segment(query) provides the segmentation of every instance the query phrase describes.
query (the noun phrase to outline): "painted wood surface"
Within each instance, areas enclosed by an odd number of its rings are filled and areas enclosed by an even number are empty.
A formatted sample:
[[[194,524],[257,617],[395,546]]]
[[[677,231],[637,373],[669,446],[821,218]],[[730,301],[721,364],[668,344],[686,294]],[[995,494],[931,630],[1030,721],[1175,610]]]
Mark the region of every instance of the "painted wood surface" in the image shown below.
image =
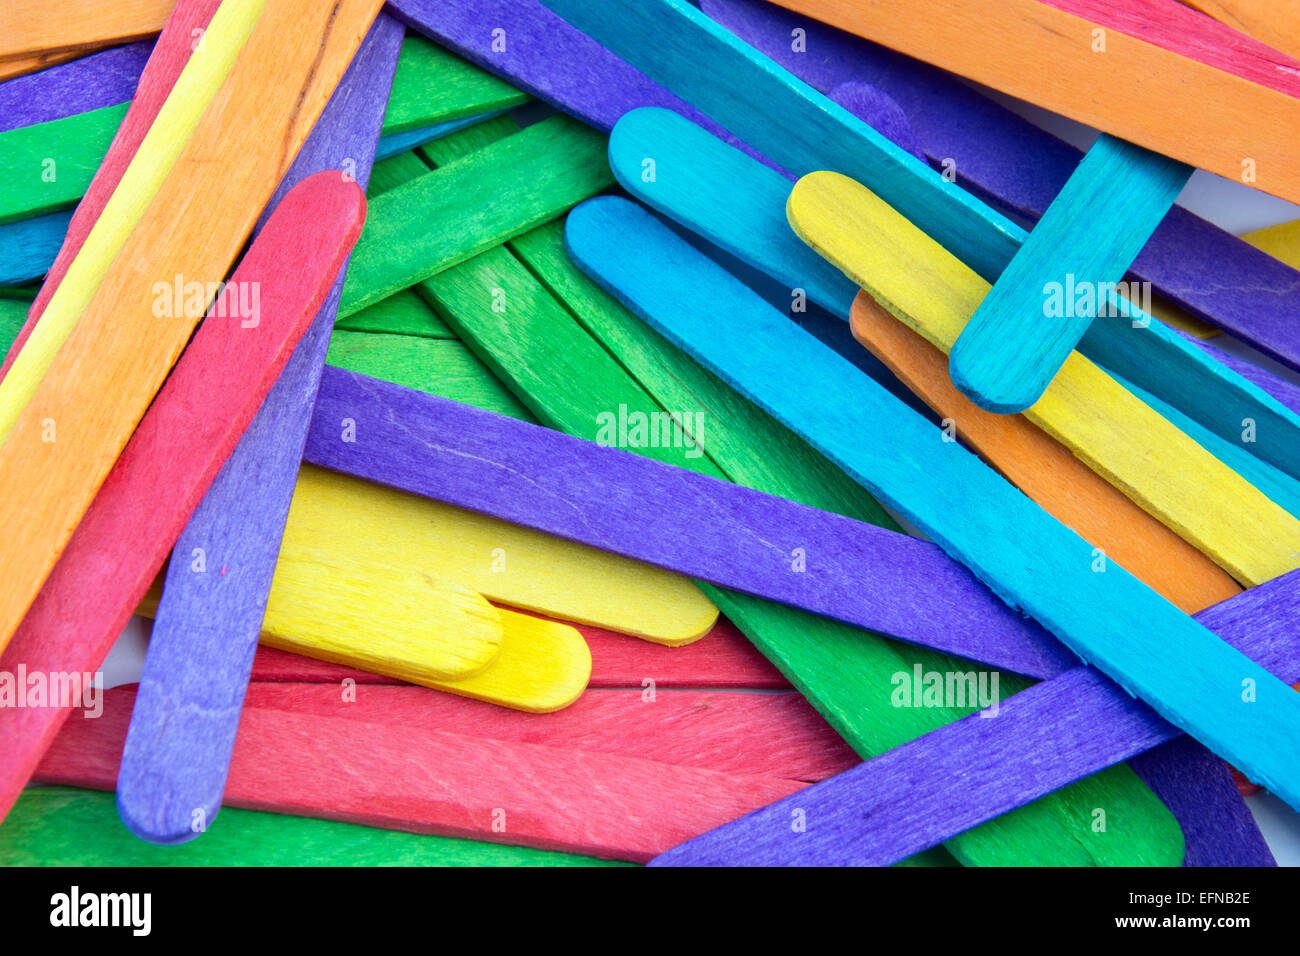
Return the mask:
[[[944,72],[771,4],[747,0],[702,0],[702,10],[823,93],[853,80],[870,82],[891,95],[906,111],[910,126],[933,164],[950,169],[959,183],[997,206],[1033,220],[1042,214],[1079,162],[1081,152]],[[1157,292],[1196,315],[1232,333],[1279,360],[1300,368],[1300,351],[1294,331],[1295,317],[1300,315],[1300,275],[1211,223],[1178,206],[1172,208],[1132,266],[1135,278],[1152,282]],[[1192,399],[1206,394],[1201,386],[1181,388],[1175,380],[1167,389],[1145,386],[1173,401],[1180,391]],[[790,49],[793,29],[803,30],[810,56]],[[1204,411],[1211,413],[1223,403],[1210,394]]]
[[[36,74],[10,80],[0,84],[0,132],[65,117],[131,100],[152,48],[152,43],[140,42],[112,48],[81,57],[72,62],[53,66]]]
[[[438,315],[427,306],[413,289],[406,289],[335,323],[336,331],[423,337],[449,340],[457,338]],[[361,337],[343,336],[339,341],[355,345],[357,353],[366,353],[365,339]]]
[[[107,5],[88,0],[74,0],[53,6],[36,0],[14,0],[5,6],[0,22],[0,59],[29,55],[49,51],[101,46],[136,39],[158,33],[173,6],[172,0],[123,0]]]
[[[302,340],[176,542],[151,635],[118,783],[118,803],[124,823],[141,838],[166,844],[193,838],[192,813],[214,814],[219,806],[253,653],[263,627],[282,531],[287,517],[343,280],[341,272]],[[314,583],[329,600],[281,604],[266,631],[319,639],[312,649],[353,662],[378,661],[425,680],[465,678],[487,667],[497,655],[502,637],[499,616],[478,594],[430,584],[424,577],[379,561],[328,568]],[[404,31],[401,25],[381,13],[268,205],[271,211],[298,182],[323,171],[352,180],[364,191]],[[356,614],[357,598],[376,589],[386,597],[390,612],[378,617]],[[420,654],[413,654],[412,636],[420,635]]]
[[[441,123],[492,111],[510,109],[527,103],[530,99],[527,93],[466,62],[448,50],[412,32],[403,43],[383,128],[385,135],[404,133],[437,122]]]
[[[1024,497],[972,454],[947,447],[940,433],[689,247],[647,213],[626,201],[608,198],[587,202],[569,216],[565,235],[576,260],[658,328],[797,431],[992,586],[1001,597],[1028,612],[1086,660],[1116,677],[1127,691],[1153,702],[1162,714],[1292,804],[1300,803],[1294,769],[1284,757],[1300,735],[1300,698],[1275,677],[1195,623],[1117,566],[1094,574],[1092,547]],[[793,368],[835,385],[833,404],[802,389],[782,371]],[[648,257],[657,262],[671,257],[678,267],[648,275],[629,266]],[[687,313],[685,305],[701,294],[724,307],[704,315]],[[1242,680],[1258,687],[1261,706],[1241,701]],[[750,346],[742,351],[715,347],[731,339],[729,327]],[[1130,637],[1140,632],[1152,637],[1138,645]],[[887,459],[877,453],[883,448],[894,449]]]
[[[819,863],[885,864],[903,858],[942,834],[959,831],[989,814],[1000,813],[1078,773],[1179,738],[1179,731],[1092,668],[1081,667],[1001,701],[996,718],[970,717],[870,761],[797,796],[810,824],[804,833],[791,833],[789,821],[793,804],[789,799],[672,851],[658,862],[671,865],[697,865],[724,860],[731,864]],[[1300,676],[1289,619],[1300,602],[1299,578],[1294,573],[1201,613],[1200,621],[1288,681]],[[1108,811],[1104,833],[1095,831],[1094,839],[1110,840],[1125,822]],[[1240,818],[1233,813],[1214,825],[1240,827]]]
[[[290,867],[311,866],[475,866],[609,866],[618,864],[591,858],[483,842],[414,834],[292,815],[229,808],[222,814],[221,823],[206,834],[204,840],[182,847],[158,847],[137,839],[119,825],[112,794],[61,787],[42,787],[25,790],[0,829],[0,863],[7,866],[122,867],[262,866]]]
[[[1300,131],[1300,100],[1114,30],[1106,31],[1104,52],[1095,51],[1094,23],[1034,0],[968,0],[936,6],[891,0],[874,4],[869,17],[850,0],[780,0],[780,5],[818,19],[1193,166],[1242,182],[1244,170],[1255,169],[1253,186],[1293,202],[1300,199],[1300,174],[1286,163],[1287,146]]]
[[[1188,5],[1198,9],[1224,23],[1248,34],[1293,57],[1300,58],[1300,6],[1293,0],[1262,2],[1258,0],[1187,0]]]
[[[485,748],[480,739],[452,732],[390,726],[315,714],[247,707],[243,713],[226,790],[226,804],[417,832],[474,839],[642,862],[674,844],[803,788],[804,784],[776,778],[728,774],[623,756],[541,745],[500,742]],[[101,788],[112,788],[134,689],[115,688],[105,693],[103,714],[97,719],[71,719],[39,767],[38,780]]]
[[[367,227],[352,259],[338,312],[345,317],[460,261],[551,218],[613,183],[604,155],[604,138],[565,117],[550,118],[444,169],[436,170],[380,195],[371,206]]]
[[[206,304],[193,295],[171,322],[159,323],[153,314],[158,276],[200,277],[211,282],[227,273],[262,209],[319,115],[378,10],[378,0],[344,0],[340,7],[304,11],[299,0],[267,0],[266,8],[225,82],[243,95],[217,96],[149,206],[166,212],[144,216],[146,228],[135,230],[122,246],[117,260],[132,267],[111,269],[95,290],[80,320],[0,448],[0,485],[34,492],[10,496],[3,520],[10,531],[11,548],[0,556],[0,570],[11,583],[0,596],[0,635],[11,635],[187,341]],[[46,324],[57,335],[49,308],[0,387],[14,383],[16,372]],[[289,30],[319,42],[296,45],[292,56],[285,56],[281,37]],[[269,85],[263,82],[268,63],[273,63],[281,82]],[[42,440],[52,419],[59,429],[56,443]],[[264,128],[284,128],[284,136],[271,141],[261,133]],[[56,297],[71,286],[65,278]]]
[[[1078,352],[1072,354],[1043,397],[1024,413],[1029,420],[1069,448],[1080,459],[1247,586],[1264,582],[1300,565],[1300,523]],[[787,207],[795,232],[867,289],[875,299],[942,350],[948,350],[989,289],[987,283],[909,224],[869,191],[838,173],[813,174],[796,185]],[[898,263],[924,263],[924,275],[902,269]],[[863,234],[875,238],[869,248],[856,241]]]
[[[323,385],[317,412],[323,423],[350,417],[367,430],[364,442],[343,443],[313,428],[306,459],[455,506],[714,583],[719,586],[790,605],[944,652],[1033,677],[1048,677],[1076,661],[1045,632],[1010,609],[935,545],[636,455],[357,376],[330,376]],[[644,517],[648,501],[669,510],[648,527]],[[339,530],[344,503],[334,496],[328,524]],[[491,595],[491,575],[474,579],[471,586]],[[302,483],[316,492],[317,472],[305,470]],[[379,505],[366,502],[364,509],[373,515]]]
[[[25,283],[42,276],[49,270],[65,237],[72,214],[70,210],[22,220],[0,226],[0,283],[9,284]]]
[[[948,375],[946,355],[863,293],[854,302],[852,326],[855,337],[878,356],[945,419],[952,422],[957,436],[1048,512],[1185,612],[1191,614],[1241,592],[1241,587],[1225,572],[1073,456],[1070,451],[1022,416],[1000,415],[984,411],[958,392]]]
[[[952,344],[949,372],[958,389],[983,409],[1006,414],[1022,412],[1040,399],[1098,313],[1116,303],[1105,291],[1118,283],[1191,176],[1192,168],[1103,133],[1091,148]],[[1063,288],[1091,289],[1093,306],[1081,305],[1073,295],[1054,312],[1047,301],[1048,283]]]
[[[68,208],[75,205],[84,192],[126,111],[125,105],[112,105],[33,125],[26,125],[0,134],[0,145],[3,149],[3,173],[6,185],[0,196],[0,223],[8,223]]]
[[[17,78],[80,58],[88,51],[57,51],[27,56],[10,57],[0,61],[0,81]]]
[[[234,318],[203,323],[120,457],[1,659],[9,672],[20,663],[30,671],[80,673],[97,669],[161,566],[182,527],[249,422],[323,300],[361,226],[364,200],[358,187],[326,174],[306,180],[283,202],[235,273],[235,280],[260,283],[268,315],[256,328],[246,329]],[[2,708],[0,714],[6,746],[0,757],[0,809],[7,809],[69,712],[64,708]]]

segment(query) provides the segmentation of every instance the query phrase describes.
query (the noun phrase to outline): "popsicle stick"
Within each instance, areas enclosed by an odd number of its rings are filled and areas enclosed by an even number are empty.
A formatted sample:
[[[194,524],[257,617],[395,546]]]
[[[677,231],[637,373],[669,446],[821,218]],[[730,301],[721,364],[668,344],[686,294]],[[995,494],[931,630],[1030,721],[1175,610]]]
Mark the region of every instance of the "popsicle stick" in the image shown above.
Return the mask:
[[[81,58],[87,51],[78,50],[76,51],[57,51],[28,56],[12,57],[0,61],[0,81],[21,77]]]
[[[726,774],[629,757],[548,746],[497,741],[487,748],[480,739],[456,733],[386,725],[320,715],[249,707],[243,712],[226,791],[227,805],[308,815],[385,828],[468,838],[642,862],[674,844],[802,788],[803,784],[776,778]],[[111,789],[133,693],[122,687],[105,693],[104,714],[96,719],[72,718],[42,763],[37,776],[43,781]]]
[[[484,114],[477,114],[463,118],[421,127],[402,133],[385,136],[378,143],[375,154],[377,159],[385,159],[479,124],[487,118],[501,115],[498,110]]]
[[[586,641],[591,653],[590,689],[627,688],[648,689],[646,681],[653,681],[656,688],[787,690],[790,684],[728,620],[720,618],[703,640],[672,649],[646,642],[628,640],[622,634],[586,625],[571,625]],[[255,655],[251,676],[252,682],[339,683],[349,678],[360,684],[400,684],[398,679],[331,664],[261,645]],[[501,667],[500,656],[494,666]]]
[[[1033,677],[1046,677],[1074,665],[1074,658],[1039,628],[1005,606],[936,546],[892,532],[610,448],[357,376],[329,376],[317,402],[322,423],[351,418],[367,430],[366,440],[344,444],[333,431],[314,428],[305,456],[308,460],[588,546],[830,617],[947,653]],[[647,528],[643,513],[647,502],[673,502],[672,511]],[[458,578],[496,599],[521,604],[492,591],[492,575],[470,579]],[[322,527],[343,528],[342,502],[334,499]],[[301,497],[325,474],[305,469]],[[372,515],[380,505],[366,501],[362,506]]]
[[[956,390],[948,376],[945,354],[894,317],[864,292],[854,302],[852,327],[855,338],[878,355],[908,386],[922,396],[943,418],[953,422],[957,436],[1054,517],[1185,612],[1192,613],[1239,593],[1241,589],[1225,572],[1073,456],[1068,450],[1022,416],[997,415],[980,409]]]
[[[119,104],[19,128],[0,134],[3,162],[0,168],[6,185],[0,196],[0,223],[8,223],[65,209],[75,204],[84,192],[126,112],[126,106]]]
[[[419,147],[416,152],[431,168],[440,168],[466,156],[519,131],[520,125],[509,113],[499,116],[495,116]]]
[[[775,805],[672,851],[658,862],[671,865],[697,865],[725,860],[729,865],[788,862],[881,865],[905,857],[932,841],[1011,808],[1072,778],[1179,737],[1179,731],[1092,668],[1080,667],[1002,701],[996,719],[971,718],[945,727],[800,794],[799,806],[820,825],[791,839],[788,803]],[[1293,573],[1201,613],[1197,619],[1288,681],[1300,675],[1290,620],[1300,602],[1300,577]],[[1124,823],[1108,813],[1107,833]]]
[[[297,648],[305,637],[315,653],[356,662],[412,667],[403,675],[417,681],[464,678],[485,669],[497,655],[501,639],[500,617],[477,593],[431,583],[426,575],[390,565],[368,553],[364,562],[330,567],[314,582],[325,600],[294,604],[283,600],[267,615],[277,554],[343,282],[341,273],[311,326],[177,541],[149,644],[118,783],[118,803],[124,824],[143,839],[168,844],[194,838],[193,814],[213,818],[218,809],[254,648],[263,628]],[[314,174],[343,167],[364,191],[404,31],[400,23],[380,14],[268,206],[273,209],[295,184]],[[389,611],[380,618],[355,612],[360,594],[383,593]]]
[[[609,628],[671,646],[698,640],[712,627],[718,612],[689,582],[666,572],[488,517],[309,466],[300,473],[276,575],[291,573],[303,582],[363,547],[387,554],[390,561],[460,584],[501,603]],[[327,423],[328,437],[314,424],[305,460],[317,461],[323,444],[367,446],[375,442],[382,424],[364,415],[365,408],[354,403],[336,418],[335,374],[325,373],[314,422]],[[359,441],[341,442],[344,418],[355,422]],[[403,401],[410,401],[420,393],[404,391]]]
[[[1256,0],[1183,0],[1188,5],[1205,13],[1226,24],[1242,31],[1293,57],[1300,58],[1300,8],[1294,0],[1263,2]]]
[[[88,0],[73,0],[53,5],[35,0],[13,0],[6,5],[0,20],[0,59],[49,51],[101,46],[145,37],[159,32],[173,5],[172,0],[122,0],[108,5]]]
[[[196,30],[205,33],[221,0],[177,0],[144,69],[127,113],[74,215],[66,240],[33,307],[33,318],[14,347],[21,348],[34,322],[43,312],[118,185],[141,143],[157,116],[193,52]],[[6,374],[17,352],[12,348],[1,371]]]
[[[425,304],[412,288],[400,292],[344,319],[338,320],[335,325],[336,332],[353,332],[423,337],[438,339],[453,339],[457,337],[437,314]],[[345,352],[367,353],[365,337],[341,336],[335,340],[340,356]]]
[[[38,74],[14,79],[0,84],[0,132],[34,124],[47,122],[92,110],[125,102],[133,97],[153,44],[141,42],[113,48],[77,58],[74,62],[52,66]]]
[[[1300,523],[1135,397],[1091,361],[1076,353],[1071,356],[1041,400],[1025,412],[1027,419],[1064,444],[1079,458],[1244,584],[1259,584],[1300,565]],[[987,291],[989,285],[901,218],[869,191],[836,173],[807,176],[792,192],[788,208],[792,224],[802,238],[864,286],[889,310],[942,350],[948,350]],[[924,281],[904,276],[893,263],[926,263]],[[861,234],[874,236],[869,249],[856,240]]]
[[[44,275],[52,264],[67,232],[72,213],[65,211],[53,213],[0,226],[0,283],[14,284],[27,282]]]
[[[112,269],[90,297],[83,315],[0,448],[0,484],[33,494],[15,494],[0,510],[10,534],[10,549],[0,556],[0,571],[11,584],[0,597],[0,640],[12,634],[130,434],[187,341],[204,303],[192,295],[174,320],[160,324],[151,311],[158,301],[157,276],[181,276],[184,281],[213,281],[226,274],[261,209],[314,123],[376,14],[379,0],[342,0],[342,6],[303,13],[301,0],[267,0],[266,8],[225,82],[232,95],[216,97],[149,206],[154,210],[122,245],[117,261],[133,267]],[[58,340],[60,329],[53,300],[0,387],[21,392],[29,379],[18,370],[35,371],[43,353],[37,339]],[[111,199],[77,260],[87,262],[90,242],[100,225],[113,220]],[[286,31],[319,41],[298,43],[287,58],[281,46]],[[54,296],[73,303],[77,285],[65,279]],[[269,87],[261,81],[270,62],[282,81]],[[52,420],[58,429],[57,442],[43,441]],[[283,129],[284,136],[266,137],[267,129]],[[82,310],[60,310],[59,314],[75,316]],[[149,158],[143,144],[139,158]]]
[[[465,61],[446,49],[412,32],[403,43],[383,125],[384,136],[408,132],[435,123],[442,123],[488,112],[506,110],[523,105],[532,99],[528,94]]]
[[[1095,574],[1093,548],[1017,492],[971,454],[942,441],[939,432],[792,324],[633,204],[610,198],[589,202],[569,216],[565,235],[578,263],[620,294],[636,311],[810,441],[951,554],[971,566],[1005,598],[1033,616],[1078,654],[1118,677],[1128,691],[1154,701],[1162,713],[1290,803],[1300,803],[1295,767],[1282,758],[1300,735],[1300,699],[1273,676],[1187,618],[1119,567]],[[779,371],[792,368],[835,385],[833,403],[825,393],[810,394]],[[718,305],[707,314],[686,315],[689,299],[673,300],[687,287]],[[665,261],[670,256],[678,267],[650,275],[630,268],[635,261]],[[1261,707],[1241,701],[1242,680],[1258,688]],[[748,347],[738,351],[729,346],[743,336]],[[1133,642],[1132,633],[1149,634],[1150,641]],[[882,447],[895,450],[887,459],[876,454]]]
[[[380,195],[371,206],[367,227],[351,263],[339,311],[344,317],[548,219],[612,184],[604,154],[604,138],[566,118],[556,117],[543,121],[457,163],[428,174]]]
[[[1022,412],[1040,399],[1097,314],[1111,306],[1107,291],[1115,287],[1190,177],[1193,169],[1103,133],[1030,233],[1028,239],[982,301],[953,344],[949,364],[954,384],[979,407],[1004,414]],[[1050,288],[1059,295],[1053,308]]]
[[[96,670],[143,595],[198,501],[249,422],[323,300],[361,226],[364,203],[359,187],[326,173],[303,182],[282,202],[232,278],[239,282],[259,282],[266,313],[257,327],[248,330],[233,318],[204,322],[131,438],[12,641],[0,657],[4,670],[23,663],[30,672],[79,673]],[[2,708],[0,723],[7,745],[0,754],[0,812],[8,808],[66,716],[66,708]],[[222,305],[241,287],[228,285]]]
[[[262,866],[420,866],[616,866],[621,864],[584,857],[476,841],[413,834],[305,817],[230,808],[223,813],[221,825],[209,831],[202,841],[183,847],[160,848],[134,838],[118,824],[112,794],[61,787],[42,787],[25,790],[0,829],[0,863],[9,866],[121,867]]]
[[[869,17],[853,4],[839,0],[780,0],[780,5],[818,19],[1183,162],[1250,185],[1294,202],[1300,199],[1300,174],[1287,166],[1285,143],[1300,133],[1300,100],[1114,30],[1105,32],[1105,52],[1095,50],[1094,23],[1035,0],[962,0],[954,4],[914,4],[895,0],[874,4]]]

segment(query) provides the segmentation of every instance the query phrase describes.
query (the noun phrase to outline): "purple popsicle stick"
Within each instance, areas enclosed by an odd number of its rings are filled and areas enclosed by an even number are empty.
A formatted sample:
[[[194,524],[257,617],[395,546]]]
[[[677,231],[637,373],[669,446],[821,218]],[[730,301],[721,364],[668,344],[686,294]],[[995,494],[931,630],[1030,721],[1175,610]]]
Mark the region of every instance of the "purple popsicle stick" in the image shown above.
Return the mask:
[[[154,43],[145,41],[108,49],[34,73],[14,78],[0,83],[0,132],[54,120],[91,110],[126,102],[132,98]]]
[[[919,144],[905,113],[895,100],[877,87],[861,82],[846,82],[835,86],[826,94],[834,101],[865,122],[898,146],[906,150],[920,160],[925,161],[926,157]]]
[[[711,18],[823,93],[844,82],[869,82],[898,102],[933,166],[954,162],[958,183],[1027,226],[1041,216],[1077,165],[1082,153],[938,69],[759,0],[702,0],[701,9]],[[1168,299],[1290,366],[1300,369],[1300,273],[1185,209],[1174,206],[1155,231],[1131,267],[1132,275],[1149,282]],[[806,53],[791,50],[791,30],[806,30]]]
[[[117,790],[120,817],[134,833],[152,842],[177,843],[196,837],[195,814],[200,812],[206,828],[220,807],[241,710],[323,364],[346,271],[345,264],[322,307],[257,414],[181,534],[170,562],[122,757]],[[261,218],[258,230],[289,188],[321,170],[341,169],[366,186],[404,31],[400,23],[381,13]],[[204,556],[204,573],[196,573],[193,562],[198,552]]]
[[[774,169],[782,170],[705,116],[535,0],[478,0],[474,3],[447,3],[442,0],[390,0],[387,9],[408,25],[487,70],[501,76],[535,96],[607,133],[628,110],[644,106],[660,106],[677,112]]]
[[[1180,736],[1179,730],[1092,668],[1083,665],[1001,701],[996,718],[972,716],[939,729],[809,789],[678,846],[653,861],[652,865],[889,865],[1053,791]],[[1295,571],[1198,613],[1196,619],[1289,684],[1300,678],[1300,634],[1294,624],[1300,613],[1300,571]],[[804,810],[808,824],[805,832],[792,835],[789,824],[793,807]]]
[[[452,401],[334,369],[325,370],[304,457],[308,461],[656,565],[725,587],[784,603],[904,640],[1029,676],[1045,677],[1077,664],[1079,660],[1037,624],[1008,607],[936,545],[868,524]],[[356,441],[340,439],[344,419],[355,420]]]

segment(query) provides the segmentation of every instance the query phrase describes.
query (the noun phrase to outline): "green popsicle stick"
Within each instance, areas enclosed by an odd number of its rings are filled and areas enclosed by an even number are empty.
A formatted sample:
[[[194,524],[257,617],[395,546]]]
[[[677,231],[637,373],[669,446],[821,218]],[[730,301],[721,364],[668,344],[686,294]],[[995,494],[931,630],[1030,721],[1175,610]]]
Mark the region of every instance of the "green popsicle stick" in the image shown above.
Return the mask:
[[[381,133],[385,136],[483,113],[522,106],[532,99],[529,95],[442,47],[412,32],[408,32],[401,49]]]

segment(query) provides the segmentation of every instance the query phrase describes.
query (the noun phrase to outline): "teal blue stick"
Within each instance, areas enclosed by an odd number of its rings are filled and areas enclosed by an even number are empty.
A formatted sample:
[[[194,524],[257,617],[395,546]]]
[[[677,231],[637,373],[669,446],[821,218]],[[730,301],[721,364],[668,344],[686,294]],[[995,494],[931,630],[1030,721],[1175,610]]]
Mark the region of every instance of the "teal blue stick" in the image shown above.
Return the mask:
[[[1296,808],[1300,800],[1300,695],[1119,567],[1095,573],[1092,546],[1041,509],[971,453],[942,439],[939,430],[807,333],[633,202],[609,197],[587,201],[570,214],[565,233],[571,255],[580,266],[663,335],[806,440],[966,566],[1010,604],[1028,612],[1079,655]]]
[[[958,337],[950,353],[949,368],[954,384],[981,408],[1000,413],[1017,414],[1037,402],[1099,312],[1111,306],[1108,284],[1119,282],[1176,199],[1193,171],[1189,166],[1103,133],[1084,157]]]
[[[383,137],[378,142],[374,161],[378,162],[498,116],[503,115],[506,111],[500,110],[466,117]]]

